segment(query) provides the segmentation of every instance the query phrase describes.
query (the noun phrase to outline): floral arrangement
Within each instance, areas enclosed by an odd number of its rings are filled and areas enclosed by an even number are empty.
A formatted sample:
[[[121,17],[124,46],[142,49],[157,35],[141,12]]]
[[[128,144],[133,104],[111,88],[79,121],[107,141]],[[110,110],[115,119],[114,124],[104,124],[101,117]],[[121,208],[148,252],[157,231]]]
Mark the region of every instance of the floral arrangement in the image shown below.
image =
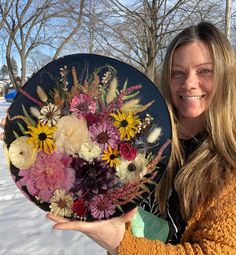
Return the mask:
[[[81,83],[78,79],[78,74],[75,68],[68,70],[66,66],[60,69],[60,78],[56,80],[53,89],[46,93],[41,86],[37,86],[37,98],[34,98],[22,89],[20,91],[35,104],[27,110],[22,104],[23,114],[12,117],[8,121],[17,120],[21,134],[14,131],[15,139],[10,145],[8,151],[10,162],[19,170],[16,182],[18,187],[27,189],[28,193],[36,199],[37,203],[47,203],[50,211],[58,216],[86,221],[89,214],[95,220],[107,219],[113,216],[117,208],[122,211],[122,205],[133,202],[148,190],[146,183],[152,183],[157,170],[155,168],[162,156],[163,151],[169,142],[161,146],[158,141],[162,131],[160,127],[153,126],[153,119],[148,112],[148,108],[156,101],[153,100],[144,105],[140,105],[140,93],[141,85],[128,86],[128,80],[123,84],[121,89],[117,78],[116,71],[112,66],[106,66],[106,70],[101,78],[96,71]],[[151,147],[160,146],[158,153],[153,156]],[[68,73],[71,75],[71,85],[69,89]]]

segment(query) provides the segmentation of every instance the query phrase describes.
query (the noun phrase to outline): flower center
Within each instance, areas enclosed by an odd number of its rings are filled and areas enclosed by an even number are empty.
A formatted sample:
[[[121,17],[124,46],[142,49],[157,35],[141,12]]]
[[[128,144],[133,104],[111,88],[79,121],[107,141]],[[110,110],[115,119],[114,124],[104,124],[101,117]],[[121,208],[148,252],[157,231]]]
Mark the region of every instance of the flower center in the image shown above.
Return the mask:
[[[65,201],[61,199],[58,201],[58,207],[61,209],[67,208],[67,205]]]
[[[49,119],[51,119],[53,117],[53,113],[51,112],[47,112],[46,114],[46,118]]]
[[[136,170],[136,167],[134,163],[130,163],[128,166],[128,171],[132,172]]]
[[[110,160],[113,160],[117,157],[113,154],[110,155]]]
[[[100,144],[104,144],[108,142],[109,136],[108,137],[107,133],[103,132],[97,135],[97,142]]]
[[[84,103],[81,103],[77,105],[77,109],[83,112],[87,112],[88,111],[88,107],[87,103],[83,102]]]
[[[103,201],[100,201],[97,206],[98,211],[105,211],[107,208],[106,202],[105,204]]]
[[[123,120],[120,122],[120,126],[123,127],[127,127],[128,125],[128,121],[127,120]]]
[[[38,139],[41,141],[43,141],[47,139],[47,135],[45,133],[41,133],[38,135]]]

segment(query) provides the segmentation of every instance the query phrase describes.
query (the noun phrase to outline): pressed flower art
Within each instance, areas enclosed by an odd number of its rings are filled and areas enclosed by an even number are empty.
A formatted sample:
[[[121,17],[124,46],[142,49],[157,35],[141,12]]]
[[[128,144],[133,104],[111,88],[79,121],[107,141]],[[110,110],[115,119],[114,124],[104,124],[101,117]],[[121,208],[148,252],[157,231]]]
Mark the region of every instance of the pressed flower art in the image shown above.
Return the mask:
[[[49,211],[59,216],[76,220],[84,220],[88,221],[108,219],[123,214],[140,203],[154,183],[159,180],[164,168],[168,162],[169,152],[169,140],[171,136],[170,122],[167,108],[157,88],[141,73],[132,67],[113,59],[95,55],[85,54],[75,54],[54,61],[46,66],[40,71],[20,89],[15,101],[10,108],[5,131],[5,140],[7,153],[13,178],[17,185],[27,197],[45,211]]]

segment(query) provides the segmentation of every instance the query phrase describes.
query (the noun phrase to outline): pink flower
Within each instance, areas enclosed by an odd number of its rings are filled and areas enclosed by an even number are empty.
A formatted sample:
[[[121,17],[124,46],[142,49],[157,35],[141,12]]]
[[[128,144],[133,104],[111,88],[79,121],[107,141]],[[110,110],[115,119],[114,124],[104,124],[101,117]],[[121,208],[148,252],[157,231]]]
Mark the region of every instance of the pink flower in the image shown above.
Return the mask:
[[[130,161],[134,160],[137,154],[137,150],[133,147],[132,146],[130,143],[121,143],[119,149],[120,149],[120,153],[123,158],[129,161]]]
[[[66,191],[70,190],[75,180],[75,173],[74,169],[70,168],[71,159],[69,156],[63,155],[59,153],[54,152],[53,154],[46,154],[43,152],[39,152],[36,160],[34,164],[28,169],[20,170],[19,175],[23,177],[20,181],[21,185],[26,186],[28,191],[32,196],[36,196],[43,201],[48,202],[50,198],[53,194],[56,189],[62,189]]]
[[[108,121],[104,121],[104,122],[92,125],[89,129],[90,134],[92,141],[96,141],[100,146],[102,150],[106,150],[107,149],[109,145],[114,149],[117,145],[120,139],[120,134],[117,128],[113,126],[113,124],[112,123]]]
[[[96,103],[93,99],[93,98],[88,95],[84,94],[78,94],[80,95],[76,95],[72,100],[70,104],[70,110],[71,112],[76,114],[77,117],[84,117],[89,113],[95,113],[96,109]]]
[[[91,215],[96,219],[108,219],[109,217],[115,213],[115,206],[109,198],[103,195],[94,196],[90,203],[89,208],[91,212]]]

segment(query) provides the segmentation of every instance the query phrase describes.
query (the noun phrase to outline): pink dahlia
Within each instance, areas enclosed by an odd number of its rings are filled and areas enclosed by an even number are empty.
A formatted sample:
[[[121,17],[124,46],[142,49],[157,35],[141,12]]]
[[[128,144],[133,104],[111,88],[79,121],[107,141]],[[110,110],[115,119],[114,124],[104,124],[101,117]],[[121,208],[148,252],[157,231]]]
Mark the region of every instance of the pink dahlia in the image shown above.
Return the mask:
[[[21,185],[26,186],[28,191],[31,195],[39,197],[43,202],[48,202],[50,198],[53,194],[55,190],[60,189],[67,191],[70,190],[75,180],[75,171],[70,167],[71,159],[69,156],[66,156],[59,153],[54,152],[53,154],[46,154],[43,152],[39,152],[36,160],[34,164],[28,169],[20,170],[19,175],[23,177],[20,181]]]
[[[96,219],[108,219],[109,217],[115,213],[115,206],[109,198],[103,195],[97,195],[99,196],[95,196],[90,202],[89,209],[91,211],[91,215]]]
[[[96,109],[96,103],[93,99],[93,98],[88,95],[84,94],[81,94],[74,96],[70,104],[70,111],[76,115],[76,116],[80,117],[84,117],[89,113],[95,113]]]
[[[113,124],[112,123],[108,121],[104,121],[104,122],[92,125],[89,129],[90,136],[92,140],[97,142],[100,146],[102,150],[106,150],[110,144],[110,147],[114,149],[117,145],[120,139],[120,134],[117,128],[113,126]]]

